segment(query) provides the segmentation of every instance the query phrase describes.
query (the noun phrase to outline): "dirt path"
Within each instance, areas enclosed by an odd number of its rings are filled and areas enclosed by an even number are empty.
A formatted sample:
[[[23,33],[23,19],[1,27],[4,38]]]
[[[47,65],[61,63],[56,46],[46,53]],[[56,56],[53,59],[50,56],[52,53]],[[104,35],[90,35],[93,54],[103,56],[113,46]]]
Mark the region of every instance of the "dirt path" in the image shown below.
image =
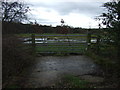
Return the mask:
[[[22,73],[19,77],[15,77],[13,80],[16,84],[17,85],[27,88],[26,87],[38,88],[41,87],[45,87],[54,85],[56,81],[58,81],[61,77],[62,76],[66,74],[79,75],[83,75],[91,73],[97,73],[99,71],[99,67],[94,63],[93,62],[91,59],[85,56],[80,55],[78,56],[62,56],[64,57],[58,56],[47,56],[39,57],[37,58],[35,63],[31,69],[29,67],[29,71],[27,70],[26,70],[23,72]]]

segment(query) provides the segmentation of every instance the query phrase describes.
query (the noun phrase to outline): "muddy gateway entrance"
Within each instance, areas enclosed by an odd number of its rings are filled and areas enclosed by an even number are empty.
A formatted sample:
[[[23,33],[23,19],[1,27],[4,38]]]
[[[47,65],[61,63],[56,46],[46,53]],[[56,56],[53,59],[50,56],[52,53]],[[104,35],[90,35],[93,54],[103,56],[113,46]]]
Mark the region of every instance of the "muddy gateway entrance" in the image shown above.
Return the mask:
[[[99,76],[102,73],[100,68],[89,58],[83,55],[76,55],[72,56],[47,56],[37,57],[33,66],[32,66],[28,69],[24,70],[20,75],[13,78],[9,84],[10,87],[14,87],[14,86],[26,88],[33,88],[50,87],[60,87],[58,86],[60,85],[56,86],[56,83],[60,82],[65,75],[72,75],[76,77],[80,77],[84,79],[88,79],[86,80],[93,83],[98,83],[103,81],[103,78],[99,77],[94,77],[91,75],[95,75]]]

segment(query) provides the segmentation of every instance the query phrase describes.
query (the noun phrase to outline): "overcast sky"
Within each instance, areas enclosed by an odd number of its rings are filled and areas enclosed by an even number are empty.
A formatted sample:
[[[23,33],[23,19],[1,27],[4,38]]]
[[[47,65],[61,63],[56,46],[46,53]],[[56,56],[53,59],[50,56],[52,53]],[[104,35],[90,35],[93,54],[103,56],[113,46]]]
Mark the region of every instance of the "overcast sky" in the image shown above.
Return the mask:
[[[26,3],[28,3],[31,9],[29,16],[30,20],[34,22],[36,20],[39,24],[46,25],[53,25],[51,26],[61,25],[60,21],[61,21],[62,18],[65,22],[65,25],[67,25],[75,27],[89,28],[89,27],[93,28],[97,28],[98,26],[98,21],[95,21],[95,17],[100,15],[101,13],[105,12],[105,8],[102,7],[102,4],[111,0],[26,0]]]

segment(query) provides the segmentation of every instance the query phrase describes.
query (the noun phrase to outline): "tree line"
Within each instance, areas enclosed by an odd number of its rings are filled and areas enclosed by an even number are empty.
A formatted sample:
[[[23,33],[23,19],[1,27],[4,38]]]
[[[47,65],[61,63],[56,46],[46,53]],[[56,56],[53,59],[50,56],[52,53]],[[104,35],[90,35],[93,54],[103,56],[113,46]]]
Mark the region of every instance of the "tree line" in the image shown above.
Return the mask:
[[[10,22],[2,22],[2,33],[5,34],[15,34],[30,33],[36,33],[40,34],[45,33],[53,33],[62,34],[66,34],[71,33],[72,34],[73,33],[86,34],[89,29],[87,29],[83,28],[78,28],[80,27],[76,28],[75,28],[67,26],[63,27],[61,26],[51,27],[53,26],[42,25],[28,24],[18,23],[14,22],[8,23]],[[90,29],[91,30],[93,31],[91,32],[96,32],[99,30],[97,29]]]

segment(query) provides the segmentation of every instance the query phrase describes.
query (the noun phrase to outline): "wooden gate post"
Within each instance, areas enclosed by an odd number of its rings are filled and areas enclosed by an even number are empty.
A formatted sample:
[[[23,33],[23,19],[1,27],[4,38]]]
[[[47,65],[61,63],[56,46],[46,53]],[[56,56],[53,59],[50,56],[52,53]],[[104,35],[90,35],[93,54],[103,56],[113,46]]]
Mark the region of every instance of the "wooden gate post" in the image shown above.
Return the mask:
[[[33,33],[32,32],[31,37],[32,41],[31,39],[32,43],[32,50],[34,56],[36,52],[35,47],[36,46],[35,41],[35,34]]]
[[[89,51],[91,47],[91,32],[92,31],[88,30],[87,35],[87,50]]]
[[[102,33],[97,32],[97,36],[96,49],[96,53],[99,54],[100,50],[100,41],[101,37],[100,34]],[[97,25],[99,26],[99,32],[101,29],[101,24]]]
[[[97,37],[96,48],[96,53],[99,54],[100,48],[100,35],[98,33]]]
[[[32,41],[32,46],[35,47],[35,34],[33,34],[31,35]]]

